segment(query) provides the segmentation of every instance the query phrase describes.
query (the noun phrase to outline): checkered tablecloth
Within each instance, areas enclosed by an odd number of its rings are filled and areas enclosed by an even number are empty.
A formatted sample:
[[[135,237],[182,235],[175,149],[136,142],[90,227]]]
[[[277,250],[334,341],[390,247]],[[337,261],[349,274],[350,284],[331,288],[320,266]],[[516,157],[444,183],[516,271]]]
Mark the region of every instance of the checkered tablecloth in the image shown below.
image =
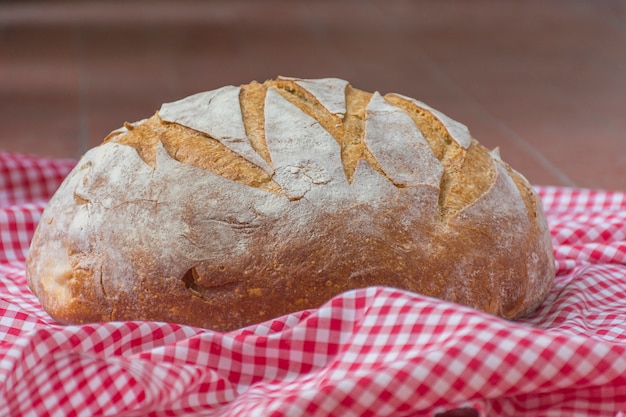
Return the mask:
[[[25,283],[24,260],[30,239],[46,202],[75,161],[39,159],[0,152],[0,416],[168,416],[191,415],[222,416],[433,416],[463,407],[467,415],[492,416],[616,416],[626,412],[626,193],[537,186],[548,216],[559,273],[548,299],[532,316],[514,323],[453,304],[389,288],[366,288],[342,294],[318,309],[301,312],[230,333],[222,333],[166,323],[146,322],[120,322],[74,326],[59,326],[43,310]]]

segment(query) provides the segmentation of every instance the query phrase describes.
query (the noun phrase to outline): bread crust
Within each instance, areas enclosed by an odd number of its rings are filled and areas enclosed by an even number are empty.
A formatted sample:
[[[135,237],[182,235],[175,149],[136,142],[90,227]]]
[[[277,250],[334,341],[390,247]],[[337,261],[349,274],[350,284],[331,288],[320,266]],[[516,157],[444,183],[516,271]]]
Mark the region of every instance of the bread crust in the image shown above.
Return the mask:
[[[338,79],[307,80],[281,78],[258,84],[224,88],[165,104],[156,115],[113,132],[102,144],[86,153],[52,198],[35,233],[27,261],[28,283],[47,311],[59,322],[70,323],[116,320],[158,320],[226,331],[303,309],[314,308],[343,291],[366,286],[391,286],[470,306],[511,320],[531,313],[545,299],[554,278],[554,261],[549,232],[540,202],[527,180],[470,136],[466,127],[424,104],[404,96],[365,93]]]

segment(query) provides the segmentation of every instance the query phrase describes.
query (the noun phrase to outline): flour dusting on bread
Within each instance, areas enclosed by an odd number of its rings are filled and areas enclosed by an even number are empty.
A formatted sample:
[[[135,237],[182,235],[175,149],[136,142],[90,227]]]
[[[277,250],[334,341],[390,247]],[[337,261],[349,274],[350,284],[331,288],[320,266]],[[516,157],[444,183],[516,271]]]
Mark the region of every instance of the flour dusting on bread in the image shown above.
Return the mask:
[[[167,103],[153,116],[113,131],[104,142],[86,153],[52,198],[35,233],[27,262],[28,283],[49,313],[63,324],[107,320],[160,320],[225,331],[319,305],[345,290],[369,286],[391,286],[465,305],[510,319],[527,315],[544,300],[554,277],[554,262],[548,229],[539,199],[526,179],[471,136],[467,127],[422,102],[399,94],[367,93],[336,77],[313,80],[284,77],[262,83],[228,86]]]

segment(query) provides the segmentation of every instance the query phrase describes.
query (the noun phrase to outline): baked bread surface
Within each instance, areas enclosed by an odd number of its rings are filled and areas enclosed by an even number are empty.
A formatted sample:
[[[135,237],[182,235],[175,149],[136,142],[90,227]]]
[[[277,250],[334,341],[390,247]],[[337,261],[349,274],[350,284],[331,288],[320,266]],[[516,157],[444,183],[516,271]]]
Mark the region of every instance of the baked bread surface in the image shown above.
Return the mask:
[[[316,307],[345,290],[369,286],[391,286],[470,306],[511,320],[532,312],[545,298],[554,278],[554,261],[549,232],[540,201],[526,179],[471,137],[468,128],[421,102],[401,95],[364,92],[337,78],[310,80],[282,77],[275,80],[218,89],[164,104],[155,115],[112,132],[102,144],[86,153],[51,200],[34,235],[27,261],[28,283],[50,315],[63,324],[116,320],[153,320],[174,322],[226,331],[303,309]]]

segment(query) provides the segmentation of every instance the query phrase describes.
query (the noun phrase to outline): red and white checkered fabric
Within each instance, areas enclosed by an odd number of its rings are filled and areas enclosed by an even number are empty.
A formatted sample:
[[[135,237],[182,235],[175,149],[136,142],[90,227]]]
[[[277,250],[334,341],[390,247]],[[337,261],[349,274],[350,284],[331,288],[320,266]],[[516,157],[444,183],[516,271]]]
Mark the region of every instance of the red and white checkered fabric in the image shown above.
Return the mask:
[[[613,416],[626,414],[626,193],[549,187],[538,187],[550,223],[559,274],[548,299],[531,317],[512,323],[471,309],[398,290],[386,288],[367,288],[341,294],[317,310],[304,311],[227,334],[157,322],[121,322],[60,327],[45,313],[27,287],[24,272],[24,260],[30,238],[46,201],[75,162],[50,160],[0,153],[0,416],[171,416],[190,415],[223,416],[432,416],[462,407],[471,416]]]

